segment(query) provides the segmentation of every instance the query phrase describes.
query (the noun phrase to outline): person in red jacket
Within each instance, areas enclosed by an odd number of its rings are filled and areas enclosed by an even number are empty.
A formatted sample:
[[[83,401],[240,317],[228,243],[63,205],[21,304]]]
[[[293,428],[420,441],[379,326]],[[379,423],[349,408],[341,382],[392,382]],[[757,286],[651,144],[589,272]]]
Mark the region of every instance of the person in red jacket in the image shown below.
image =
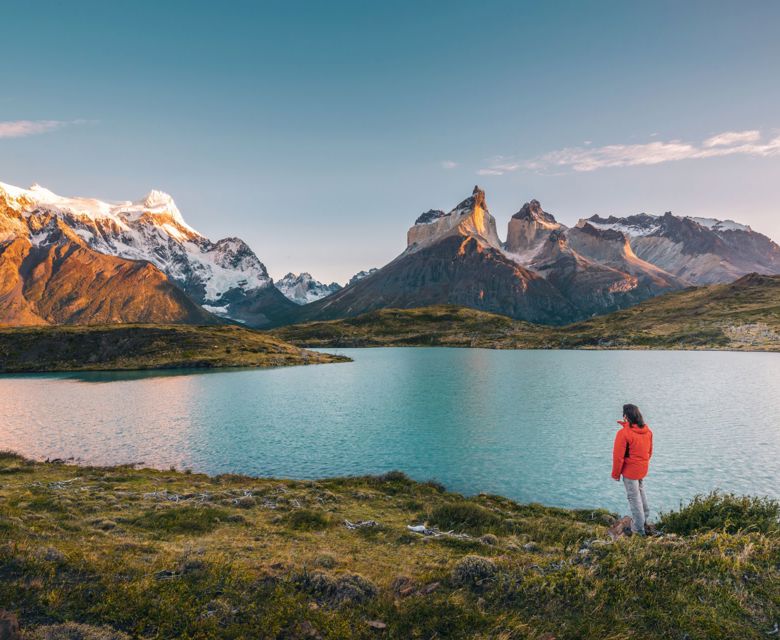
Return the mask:
[[[653,452],[653,433],[645,422],[638,407],[632,404],[625,404],[623,408],[623,420],[617,422],[623,427],[616,433],[613,450],[612,478],[618,482],[622,477],[632,515],[631,532],[640,535],[645,535],[645,524],[649,516],[649,508],[645,491],[644,480],[648,472],[649,462]]]

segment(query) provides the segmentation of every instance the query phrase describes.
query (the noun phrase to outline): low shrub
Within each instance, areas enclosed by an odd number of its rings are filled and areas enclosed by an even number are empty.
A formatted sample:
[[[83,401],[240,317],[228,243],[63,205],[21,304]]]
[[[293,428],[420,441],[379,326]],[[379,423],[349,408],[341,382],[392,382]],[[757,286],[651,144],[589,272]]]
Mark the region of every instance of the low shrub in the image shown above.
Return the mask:
[[[659,527],[665,532],[683,535],[715,530],[730,533],[741,531],[755,531],[765,533],[772,531],[780,531],[780,502],[772,499],[753,496],[738,496],[734,494],[715,491],[706,495],[697,495],[686,505],[681,505],[680,510],[662,513],[659,520]]]
[[[318,599],[332,605],[351,604],[358,604],[366,602],[378,595],[378,589],[370,580],[356,573],[343,575],[336,577],[326,573],[318,572],[307,572],[297,577],[296,581],[303,590]]]
[[[495,546],[499,544],[499,540],[497,536],[493,534],[488,533],[483,535],[478,540],[483,544],[490,546]]]
[[[455,530],[461,532],[466,532],[476,535],[492,532],[501,532],[504,528],[503,519],[495,513],[475,503],[465,501],[445,503],[434,507],[429,516],[429,522],[444,530]]]
[[[483,557],[474,555],[467,555],[457,562],[452,571],[452,579],[455,584],[461,586],[466,586],[471,588],[482,587],[495,576],[497,572],[497,568],[493,561]]]
[[[283,522],[288,526],[293,529],[304,531],[320,531],[330,527],[333,523],[332,518],[326,512],[310,509],[298,509],[289,513],[283,518]]]
[[[20,454],[17,453],[11,450],[0,450],[0,462],[11,462],[9,461],[18,462],[28,462],[26,458]]]

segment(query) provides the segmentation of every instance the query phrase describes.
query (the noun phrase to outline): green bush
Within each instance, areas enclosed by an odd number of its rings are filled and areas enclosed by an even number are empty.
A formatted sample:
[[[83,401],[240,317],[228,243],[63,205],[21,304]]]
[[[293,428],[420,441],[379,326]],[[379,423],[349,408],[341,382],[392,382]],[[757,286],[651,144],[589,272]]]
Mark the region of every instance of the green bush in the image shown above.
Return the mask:
[[[738,496],[731,493],[722,493],[715,491],[707,495],[697,495],[687,505],[683,506],[677,511],[662,513],[658,524],[663,531],[683,535],[713,530],[734,533],[741,531],[756,531],[764,533],[780,531],[780,502],[772,499],[752,496]]]
[[[434,507],[429,516],[429,521],[443,530],[455,530],[461,532],[466,532],[476,535],[492,532],[501,532],[504,528],[504,523],[502,518],[493,512],[475,503],[465,501],[446,503]]]
[[[309,509],[298,509],[289,513],[284,519],[284,523],[291,528],[304,531],[319,531],[328,528],[332,523],[332,518],[325,512]]]

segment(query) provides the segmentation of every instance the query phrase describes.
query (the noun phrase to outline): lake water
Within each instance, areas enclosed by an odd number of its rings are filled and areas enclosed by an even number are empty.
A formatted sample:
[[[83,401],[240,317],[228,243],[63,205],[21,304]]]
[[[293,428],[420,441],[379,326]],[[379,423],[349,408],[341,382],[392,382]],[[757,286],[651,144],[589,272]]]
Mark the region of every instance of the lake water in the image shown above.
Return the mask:
[[[207,372],[0,376],[0,449],[13,449],[35,458],[72,456],[84,462],[104,464],[142,462],[149,466],[187,468],[208,473],[237,472],[255,475],[312,478],[402,470],[417,479],[438,479],[450,489],[469,494],[484,492],[567,507],[600,507],[626,512],[623,486],[610,479],[612,443],[624,401],[640,405],[655,434],[655,452],[647,487],[654,510],[673,508],[696,493],[718,489],[780,497],[780,354],[709,352],[521,351],[427,348],[341,349],[354,363],[261,370]]]

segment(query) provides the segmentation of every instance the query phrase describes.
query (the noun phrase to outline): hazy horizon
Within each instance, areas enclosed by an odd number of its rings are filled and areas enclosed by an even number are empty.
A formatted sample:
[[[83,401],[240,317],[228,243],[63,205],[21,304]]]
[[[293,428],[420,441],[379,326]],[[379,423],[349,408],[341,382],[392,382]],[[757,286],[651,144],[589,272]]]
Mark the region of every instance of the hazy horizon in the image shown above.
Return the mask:
[[[205,2],[136,3],[125,6],[95,2],[42,3],[4,7],[7,29],[0,106],[0,181],[24,187],[36,182],[59,194],[115,200],[138,199],[155,187],[172,194],[188,223],[210,238],[243,237],[277,280],[287,272],[309,271],[318,280],[343,282],[357,271],[383,265],[404,250],[406,230],[425,209],[450,209],[480,184],[503,237],[509,217],[533,197],[567,226],[589,215],[674,214],[732,219],[780,241],[780,120],[776,113],[780,83],[772,71],[780,60],[778,3],[661,2],[648,6],[488,2],[400,3],[389,6],[356,2],[236,3],[221,8]]]

